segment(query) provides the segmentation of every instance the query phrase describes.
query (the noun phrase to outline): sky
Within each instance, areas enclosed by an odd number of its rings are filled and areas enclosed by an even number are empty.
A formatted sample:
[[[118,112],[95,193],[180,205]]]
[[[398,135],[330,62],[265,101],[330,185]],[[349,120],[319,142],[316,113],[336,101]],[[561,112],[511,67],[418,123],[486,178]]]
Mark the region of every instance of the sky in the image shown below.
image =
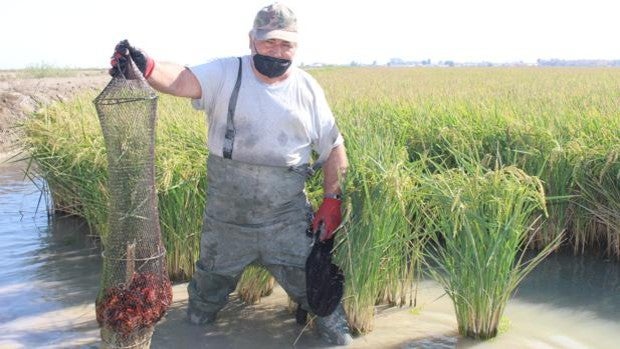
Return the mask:
[[[354,62],[365,64],[384,64],[394,57],[409,61],[430,60],[434,62],[449,60],[457,62],[517,62],[532,63],[539,59],[620,59],[620,22],[614,0],[392,0],[368,1],[328,0],[281,0],[297,14],[300,37],[299,46],[295,60],[295,64],[347,64]],[[11,0],[3,3],[0,15],[0,69],[16,69],[44,65],[74,68],[107,67],[115,44],[125,38],[155,59],[190,65],[199,64],[216,57],[249,54],[248,33],[258,10],[273,1],[204,0],[200,1],[180,0],[169,1],[117,0]]]

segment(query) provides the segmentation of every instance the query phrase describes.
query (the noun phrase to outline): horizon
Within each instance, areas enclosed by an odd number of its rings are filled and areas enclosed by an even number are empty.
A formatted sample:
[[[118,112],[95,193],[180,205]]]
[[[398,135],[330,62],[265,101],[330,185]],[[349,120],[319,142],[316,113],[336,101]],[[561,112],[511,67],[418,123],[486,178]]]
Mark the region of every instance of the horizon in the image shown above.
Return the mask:
[[[394,56],[393,60],[402,60],[402,63],[388,62],[380,63],[376,62],[366,63],[361,63],[354,60],[348,63],[315,62],[311,63],[300,62],[296,66],[304,68],[311,67],[327,67],[334,66],[339,67],[370,66],[395,67],[418,66],[418,67],[425,66],[433,67],[444,66],[483,66],[487,65],[492,66],[537,66],[542,60],[544,66],[551,66],[550,62],[556,62],[558,66],[563,66],[586,67],[593,66],[620,67],[620,59],[577,58],[568,60],[560,58],[538,59],[534,62],[513,61],[511,62],[491,62],[487,60],[462,62],[452,60],[440,61],[435,62],[430,59],[428,63],[424,64],[425,59],[417,61],[402,59]],[[106,70],[110,68],[106,66],[92,67],[85,66],[83,67],[58,66],[44,62],[39,62],[28,66],[17,68],[0,68],[0,70],[5,72],[35,69],[85,70]],[[613,66],[608,64],[613,62]],[[606,65],[600,63],[608,63]]]

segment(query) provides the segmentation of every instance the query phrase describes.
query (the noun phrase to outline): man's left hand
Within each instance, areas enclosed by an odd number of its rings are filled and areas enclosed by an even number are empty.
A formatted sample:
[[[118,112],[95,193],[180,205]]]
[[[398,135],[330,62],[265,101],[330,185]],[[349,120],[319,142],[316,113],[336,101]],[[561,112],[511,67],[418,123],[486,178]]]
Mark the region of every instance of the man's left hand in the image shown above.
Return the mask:
[[[333,198],[324,198],[323,201],[318,210],[315,214],[312,223],[312,228],[315,235],[323,224],[324,229],[322,229],[321,235],[319,238],[321,242],[330,239],[334,234],[336,229],[338,228],[342,221],[341,204],[341,200]]]
[[[116,46],[110,63],[112,67],[108,73],[114,77],[120,74],[127,74],[127,63],[129,56],[132,59],[137,67],[143,75],[145,79],[149,78],[155,66],[154,60],[141,50],[130,45],[127,40],[121,40]]]

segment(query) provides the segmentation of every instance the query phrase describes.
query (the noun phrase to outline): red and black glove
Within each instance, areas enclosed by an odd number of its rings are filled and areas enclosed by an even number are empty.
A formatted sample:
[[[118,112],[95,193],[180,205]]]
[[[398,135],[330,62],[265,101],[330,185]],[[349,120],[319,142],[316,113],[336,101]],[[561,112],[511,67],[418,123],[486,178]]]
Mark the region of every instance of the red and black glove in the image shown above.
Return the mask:
[[[321,231],[321,236],[319,236],[320,241],[329,240],[334,235],[335,231],[340,225],[342,221],[341,204],[341,200],[338,198],[328,198],[326,197],[315,214],[312,223],[312,229],[315,234],[320,230],[321,226],[324,228]]]
[[[154,68],[155,64],[153,59],[149,57],[142,51],[130,45],[127,40],[121,40],[116,46],[110,63],[112,67],[109,71],[109,75],[115,77],[121,74],[128,77],[127,67],[128,57],[132,57],[131,58],[146,80],[150,76]]]

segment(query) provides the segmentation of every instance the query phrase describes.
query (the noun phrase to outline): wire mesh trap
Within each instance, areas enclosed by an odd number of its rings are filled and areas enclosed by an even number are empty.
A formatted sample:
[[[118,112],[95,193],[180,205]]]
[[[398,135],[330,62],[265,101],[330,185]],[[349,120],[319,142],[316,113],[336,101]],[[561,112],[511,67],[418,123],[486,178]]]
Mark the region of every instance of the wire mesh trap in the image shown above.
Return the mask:
[[[108,231],[102,234],[103,250],[103,268],[99,293],[96,302],[96,317],[101,330],[103,348],[148,348],[155,324],[162,318],[172,301],[171,283],[166,271],[165,249],[160,231],[154,168],[155,131],[157,115],[157,94],[148,84],[129,57],[126,72],[118,73],[94,100],[106,147],[108,164]]]

